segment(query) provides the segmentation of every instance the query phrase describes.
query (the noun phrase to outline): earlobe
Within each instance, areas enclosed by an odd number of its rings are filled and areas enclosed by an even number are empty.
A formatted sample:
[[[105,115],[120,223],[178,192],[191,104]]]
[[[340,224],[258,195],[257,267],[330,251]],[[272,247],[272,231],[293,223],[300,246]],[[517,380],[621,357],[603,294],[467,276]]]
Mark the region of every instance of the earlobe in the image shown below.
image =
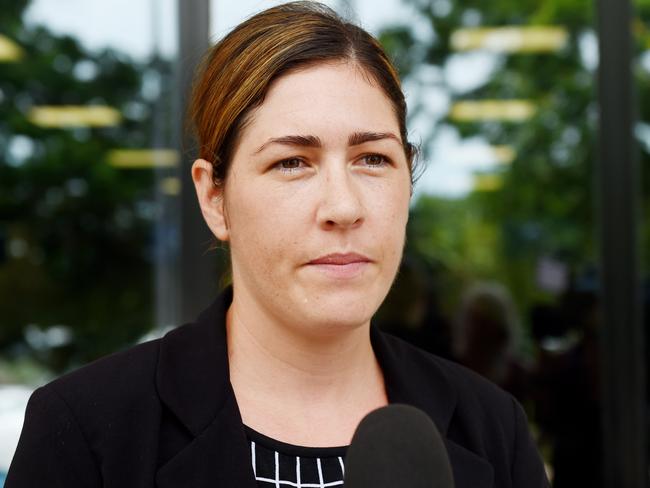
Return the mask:
[[[192,166],[191,173],[202,214],[207,224],[215,236],[222,241],[229,241],[229,231],[224,199],[223,185],[215,185],[213,177],[213,167],[211,163],[203,159],[197,159]]]

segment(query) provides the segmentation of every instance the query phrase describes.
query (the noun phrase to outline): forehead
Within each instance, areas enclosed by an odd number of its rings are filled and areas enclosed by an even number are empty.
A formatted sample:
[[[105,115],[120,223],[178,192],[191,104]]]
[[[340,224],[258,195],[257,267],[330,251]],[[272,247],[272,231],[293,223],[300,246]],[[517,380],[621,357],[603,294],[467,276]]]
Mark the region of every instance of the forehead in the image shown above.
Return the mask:
[[[356,131],[391,132],[399,134],[398,122],[391,102],[380,87],[370,80],[369,76],[358,67],[346,62],[316,65],[287,74],[274,82],[267,93],[264,102],[253,111],[240,138],[241,145],[260,143],[260,139],[281,136],[289,134],[310,134],[318,136],[326,143],[349,138],[349,134]]]

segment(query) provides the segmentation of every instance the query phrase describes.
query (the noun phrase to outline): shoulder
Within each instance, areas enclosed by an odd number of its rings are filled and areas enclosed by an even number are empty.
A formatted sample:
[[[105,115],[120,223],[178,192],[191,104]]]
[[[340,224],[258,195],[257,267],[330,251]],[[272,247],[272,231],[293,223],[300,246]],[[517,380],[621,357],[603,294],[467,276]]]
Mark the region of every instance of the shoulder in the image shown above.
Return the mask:
[[[400,368],[404,370],[404,381],[418,383],[418,387],[428,390],[427,386],[432,384],[438,394],[443,393],[447,395],[453,394],[456,398],[459,407],[477,407],[501,410],[505,409],[508,414],[512,414],[512,396],[493,383],[466,367],[423,350],[401,339],[386,333],[380,332],[386,348],[391,351],[392,360],[398,362]]]
[[[155,378],[160,339],[140,344],[102,358],[60,377],[35,391],[29,403],[38,405],[47,402],[52,406],[58,404],[68,410],[70,414],[81,420],[111,418],[122,412],[135,409],[152,402],[156,396]]]
[[[428,413],[444,435],[481,456],[487,456],[497,448],[509,450],[514,443],[517,432],[518,411],[520,408],[512,396],[476,373],[460,365],[422,350],[400,339],[383,334],[384,351],[389,351],[391,359],[386,362],[388,373],[387,387],[393,392],[393,401],[412,404]]]
[[[124,470],[131,458],[136,459],[143,454],[138,449],[137,443],[155,429],[160,420],[160,409],[155,386],[155,372],[159,346],[157,341],[152,341],[106,357],[65,375],[36,390],[28,401],[22,433],[10,468],[7,487],[44,486],[53,482],[57,486],[101,486],[101,466],[118,465]]]

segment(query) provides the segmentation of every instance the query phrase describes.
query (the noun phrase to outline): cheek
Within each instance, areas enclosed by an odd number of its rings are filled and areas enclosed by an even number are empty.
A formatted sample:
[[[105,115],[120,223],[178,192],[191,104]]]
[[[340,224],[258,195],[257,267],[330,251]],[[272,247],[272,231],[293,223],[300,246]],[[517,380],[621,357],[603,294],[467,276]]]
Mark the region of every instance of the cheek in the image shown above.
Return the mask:
[[[394,228],[393,235],[398,236],[402,233],[408,220],[410,197],[410,190],[405,190],[405,185],[397,184],[385,186],[380,198],[374,199],[378,204],[370,204],[377,208],[378,214],[380,218],[380,222],[386,227]]]
[[[287,254],[287,249],[294,249],[298,242],[301,234],[298,230],[300,219],[299,211],[302,207],[293,200],[283,196],[282,192],[267,185],[258,188],[252,184],[237,192],[237,197],[227,200],[227,208],[229,212],[231,249],[247,261],[263,261],[272,257],[279,258]],[[268,266],[263,262],[260,266]]]
[[[396,271],[402,256],[405,238],[405,231],[409,213],[410,192],[405,193],[398,184],[387,186],[380,197],[371,201],[370,212],[374,221],[372,238],[376,242],[381,243],[383,257],[387,272]]]

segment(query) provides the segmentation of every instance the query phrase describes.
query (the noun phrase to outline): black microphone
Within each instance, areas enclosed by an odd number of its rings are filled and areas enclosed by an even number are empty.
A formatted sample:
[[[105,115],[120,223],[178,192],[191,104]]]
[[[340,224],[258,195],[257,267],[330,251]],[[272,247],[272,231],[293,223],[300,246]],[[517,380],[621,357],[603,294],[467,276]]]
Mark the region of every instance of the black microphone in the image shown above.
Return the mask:
[[[346,455],[345,468],[345,488],[454,488],[454,482],[447,452],[440,434],[429,416],[422,411],[412,406],[397,404],[392,404],[373,411],[363,418],[356,430]]]

